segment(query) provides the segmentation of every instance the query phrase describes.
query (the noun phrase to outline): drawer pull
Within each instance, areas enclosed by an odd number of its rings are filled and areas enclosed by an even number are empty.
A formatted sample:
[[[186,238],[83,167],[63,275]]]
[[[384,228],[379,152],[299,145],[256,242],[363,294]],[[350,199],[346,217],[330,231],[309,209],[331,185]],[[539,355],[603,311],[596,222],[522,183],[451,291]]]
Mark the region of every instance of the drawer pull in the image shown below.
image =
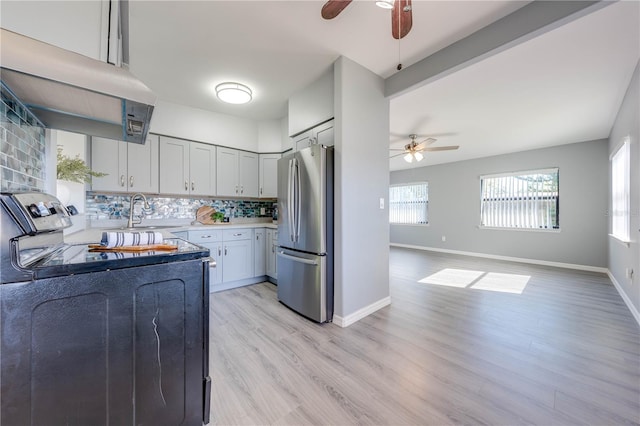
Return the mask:
[[[244,234],[240,233],[234,233],[233,236],[241,236]]]
[[[200,236],[200,238],[205,239],[212,238],[212,236],[210,235],[202,235],[204,236]]]

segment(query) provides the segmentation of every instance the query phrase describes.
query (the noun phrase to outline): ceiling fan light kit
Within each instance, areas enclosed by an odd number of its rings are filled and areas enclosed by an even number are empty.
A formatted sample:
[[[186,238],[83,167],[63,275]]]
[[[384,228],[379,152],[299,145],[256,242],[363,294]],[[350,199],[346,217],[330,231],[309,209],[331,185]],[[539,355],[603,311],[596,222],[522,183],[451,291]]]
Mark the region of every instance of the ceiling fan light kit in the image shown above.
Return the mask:
[[[234,82],[226,82],[219,84],[215,87],[216,95],[223,102],[234,104],[245,104],[252,100],[252,90],[248,86]]]
[[[418,137],[415,133],[408,136],[411,140],[411,142],[405,145],[403,149],[390,149],[393,151],[403,151],[400,153],[392,156],[389,158],[394,158],[402,155],[405,161],[409,163],[412,163],[414,159],[419,163],[424,157],[423,152],[455,150],[460,146],[429,147],[429,146],[437,141],[435,138],[428,137],[420,142],[415,142]]]

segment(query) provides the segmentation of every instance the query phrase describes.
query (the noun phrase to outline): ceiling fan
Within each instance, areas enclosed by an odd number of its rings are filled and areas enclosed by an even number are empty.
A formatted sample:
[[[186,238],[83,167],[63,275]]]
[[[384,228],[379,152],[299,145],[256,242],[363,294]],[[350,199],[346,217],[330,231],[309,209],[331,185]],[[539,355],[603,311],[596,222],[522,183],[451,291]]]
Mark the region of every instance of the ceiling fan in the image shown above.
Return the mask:
[[[387,9],[392,9],[392,34],[394,39],[400,39],[406,36],[412,28],[412,9],[411,0],[380,0],[375,3],[380,7]],[[328,20],[336,17],[350,4],[352,0],[329,0],[323,5],[321,13],[322,17]]]
[[[415,142],[418,137],[416,134],[410,134],[409,137],[412,141],[405,145],[404,149],[391,149],[391,151],[402,151],[401,153],[393,155],[389,158],[399,157],[397,156],[404,155],[404,160],[410,163],[415,159],[417,162],[421,161],[424,157],[422,153],[426,152],[456,150],[460,146],[428,147],[438,140],[434,138],[427,138],[420,142]]]

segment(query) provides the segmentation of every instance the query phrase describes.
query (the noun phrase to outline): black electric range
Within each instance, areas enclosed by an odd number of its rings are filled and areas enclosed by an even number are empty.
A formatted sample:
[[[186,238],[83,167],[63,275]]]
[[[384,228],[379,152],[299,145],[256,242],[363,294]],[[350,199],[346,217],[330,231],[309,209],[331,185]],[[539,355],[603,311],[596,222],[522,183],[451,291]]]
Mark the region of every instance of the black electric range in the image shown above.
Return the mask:
[[[64,244],[63,229],[71,225],[69,213],[54,196],[43,193],[0,193],[0,359],[0,417],[3,425],[44,424],[128,424],[135,425],[152,424],[201,425],[209,422],[210,379],[208,375],[209,325],[209,250],[180,239],[167,239],[167,243],[176,245],[176,251],[153,251],[130,253],[94,251],[85,244]]]

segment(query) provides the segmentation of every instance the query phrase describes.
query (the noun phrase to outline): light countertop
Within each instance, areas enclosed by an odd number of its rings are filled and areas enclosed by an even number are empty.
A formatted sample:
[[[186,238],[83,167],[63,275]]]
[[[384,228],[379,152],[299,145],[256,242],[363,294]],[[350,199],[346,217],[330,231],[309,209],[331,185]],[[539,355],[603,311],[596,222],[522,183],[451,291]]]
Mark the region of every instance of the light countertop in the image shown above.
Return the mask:
[[[156,231],[161,232],[164,238],[168,238],[175,237],[174,232],[180,232],[210,229],[251,229],[260,228],[277,229],[277,224],[270,222],[234,222],[209,225],[186,223],[188,224],[181,224],[169,221],[154,221],[150,220],[134,226],[134,229],[127,229],[126,232],[145,231]],[[117,221],[91,223],[92,227],[64,236],[65,242],[73,244],[78,243],[97,243],[101,240],[102,232],[107,231],[126,231],[122,227],[126,226],[126,222],[120,223]]]

